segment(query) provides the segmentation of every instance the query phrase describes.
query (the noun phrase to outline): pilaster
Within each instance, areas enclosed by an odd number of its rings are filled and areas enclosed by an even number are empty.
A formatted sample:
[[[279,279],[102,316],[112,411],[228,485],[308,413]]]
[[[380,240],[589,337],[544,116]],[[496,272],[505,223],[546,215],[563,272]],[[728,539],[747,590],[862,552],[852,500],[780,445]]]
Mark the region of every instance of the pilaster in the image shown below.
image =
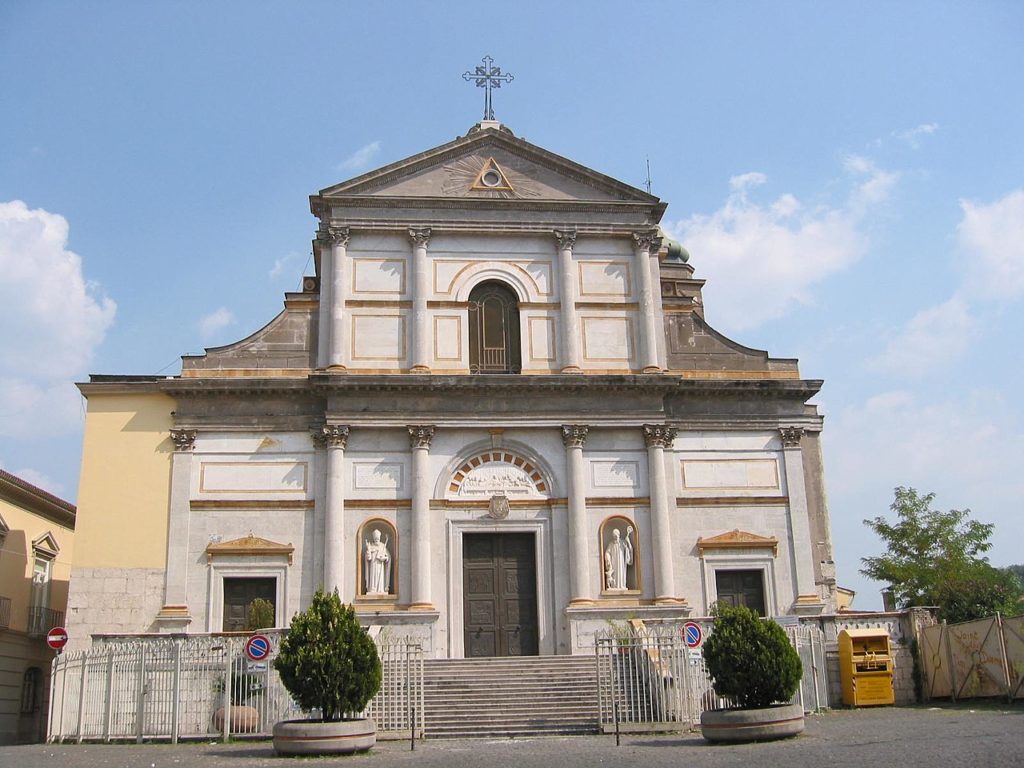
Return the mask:
[[[194,444],[198,431],[191,429],[171,429],[170,435],[174,445],[171,461],[171,474],[167,537],[167,549],[164,590],[164,604],[155,619],[161,633],[183,632],[192,620],[187,603],[188,544],[190,521],[191,476]]]
[[[804,429],[800,427],[784,426],[779,429],[782,444],[787,493],[789,501],[788,508],[793,580],[796,595],[793,610],[797,613],[819,613],[825,608],[814,582],[814,554],[810,534],[809,517],[801,442],[804,434]]]
[[[658,358],[658,328],[654,292],[654,282],[651,263],[651,254],[657,254],[661,241],[656,229],[633,233],[636,258],[636,271],[639,277],[639,298],[641,319],[640,326],[640,364],[644,373],[661,373],[664,368]]]
[[[347,296],[347,247],[350,237],[349,227],[329,227],[327,232],[331,245],[330,335],[329,341],[328,368],[344,372],[349,344],[349,337],[345,307]]]

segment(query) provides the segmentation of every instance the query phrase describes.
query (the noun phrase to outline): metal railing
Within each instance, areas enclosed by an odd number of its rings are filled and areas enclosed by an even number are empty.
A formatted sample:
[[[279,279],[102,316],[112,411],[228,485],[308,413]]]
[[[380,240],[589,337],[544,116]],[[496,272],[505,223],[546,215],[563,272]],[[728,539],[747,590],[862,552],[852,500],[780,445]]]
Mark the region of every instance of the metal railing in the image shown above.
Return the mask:
[[[632,632],[606,632],[596,638],[595,649],[597,661],[599,710],[602,727],[608,731],[617,725],[624,730],[672,730],[699,723],[701,714],[706,710],[729,707],[732,702],[715,694],[712,681],[699,650],[688,647],[682,637],[681,626],[673,624],[647,626],[634,621]],[[806,712],[829,708],[824,634],[819,628],[811,626],[786,627],[788,637],[800,656],[803,666],[803,679],[792,701],[800,702]]]
[[[31,637],[40,637],[45,635],[54,627],[62,626],[65,613],[48,608],[36,606],[30,606],[27,611],[27,627],[26,632]]]
[[[250,661],[244,652],[246,636],[195,635],[170,638],[142,638],[58,656],[53,663],[48,731],[48,741],[77,740],[171,740],[194,738],[229,738],[235,734],[269,735],[274,722],[307,716],[293,702],[272,665],[274,653],[259,662]],[[383,687],[362,713],[375,719],[379,732],[403,736],[415,728],[422,733],[423,653],[420,644],[391,641],[377,644],[383,667]],[[278,648],[281,632],[268,632],[274,649]]]

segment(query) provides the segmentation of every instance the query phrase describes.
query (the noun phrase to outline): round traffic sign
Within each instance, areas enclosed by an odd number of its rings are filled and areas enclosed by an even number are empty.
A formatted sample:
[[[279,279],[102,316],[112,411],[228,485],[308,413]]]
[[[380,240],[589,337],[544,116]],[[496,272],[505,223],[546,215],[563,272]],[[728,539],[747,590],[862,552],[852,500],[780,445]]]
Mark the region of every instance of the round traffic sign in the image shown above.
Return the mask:
[[[54,627],[47,633],[46,640],[49,647],[55,650],[61,650],[67,644],[69,637],[67,631],[62,627]]]
[[[271,643],[267,636],[258,634],[250,637],[247,641],[245,647],[245,653],[252,661],[262,661],[268,656],[271,650]]]
[[[702,630],[699,624],[691,621],[685,623],[683,629],[683,637],[688,647],[692,648],[697,647],[701,644],[703,636]]]

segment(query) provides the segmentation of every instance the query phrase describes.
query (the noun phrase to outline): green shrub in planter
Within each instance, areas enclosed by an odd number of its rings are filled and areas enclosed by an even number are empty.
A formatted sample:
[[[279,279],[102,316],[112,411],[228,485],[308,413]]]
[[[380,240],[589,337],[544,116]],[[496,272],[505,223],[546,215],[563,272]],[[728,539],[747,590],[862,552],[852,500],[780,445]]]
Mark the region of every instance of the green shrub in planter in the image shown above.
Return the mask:
[[[324,721],[338,721],[347,715],[360,713],[380,688],[382,673],[380,660],[374,643],[360,624],[352,607],[343,605],[336,590],[329,595],[318,589],[308,609],[293,618],[274,663],[284,685],[299,706],[306,710],[319,709]]]
[[[802,665],[798,654],[789,641],[784,630],[775,621],[762,619],[750,609],[717,603],[711,612],[714,619],[712,631],[703,646],[702,653],[716,693],[721,696],[729,698],[740,708],[758,708],[767,707],[776,702],[786,702],[792,698],[802,678]]]

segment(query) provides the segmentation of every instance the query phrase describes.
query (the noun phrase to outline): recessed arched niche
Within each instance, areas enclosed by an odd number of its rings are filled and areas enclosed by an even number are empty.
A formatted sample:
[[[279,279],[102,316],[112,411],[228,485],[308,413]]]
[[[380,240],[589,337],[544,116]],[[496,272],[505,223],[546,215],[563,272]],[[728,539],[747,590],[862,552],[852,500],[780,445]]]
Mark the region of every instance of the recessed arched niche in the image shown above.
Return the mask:
[[[357,571],[358,597],[361,599],[394,601],[398,595],[398,535],[394,524],[383,518],[372,518],[365,521],[359,530],[357,541],[358,548]]]
[[[623,515],[616,515],[605,518],[599,529],[600,554],[601,592],[602,596],[631,595],[639,594],[642,589],[640,562],[640,549],[638,545],[638,533],[635,521]]]

